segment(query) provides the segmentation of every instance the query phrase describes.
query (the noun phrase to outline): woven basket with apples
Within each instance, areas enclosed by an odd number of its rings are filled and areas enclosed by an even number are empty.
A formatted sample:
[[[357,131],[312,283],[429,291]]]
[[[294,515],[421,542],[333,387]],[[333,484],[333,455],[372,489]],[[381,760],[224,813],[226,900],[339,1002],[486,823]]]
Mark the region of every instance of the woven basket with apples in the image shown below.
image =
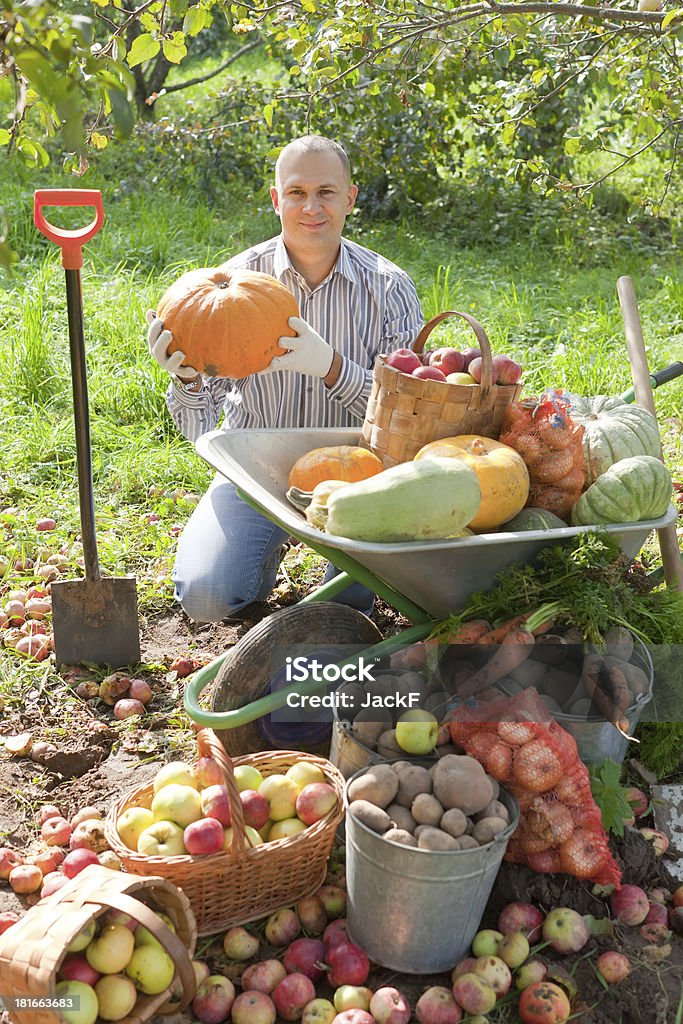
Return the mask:
[[[372,388],[359,443],[380,458],[385,468],[410,460],[427,442],[460,434],[474,434],[498,438],[504,409],[520,396],[522,368],[518,363],[502,355],[492,356],[490,342],[482,325],[468,313],[446,310],[427,322],[410,349],[380,355],[375,363]],[[476,336],[478,348],[461,353],[454,349],[440,349],[421,357],[427,337],[444,318],[459,316],[468,323]]]
[[[197,734],[199,758],[194,765],[173,761],[158,771],[153,783],[130,792],[110,810],[105,826],[106,837],[126,871],[139,875],[156,874],[169,879],[184,890],[191,903],[200,936],[259,918],[313,892],[322,884],[337,827],[343,816],[343,776],[328,760],[298,751],[265,751],[231,760],[215,734],[207,728]]]
[[[192,1000],[197,985],[192,962],[196,939],[196,924],[187,897],[168,881],[158,877],[136,877],[91,864],[52,895],[45,897],[0,936],[0,986],[9,1015],[14,1024],[63,1024],[65,1019],[83,1024],[105,1021],[138,1024],[149,1019],[156,1013],[180,1010]]]

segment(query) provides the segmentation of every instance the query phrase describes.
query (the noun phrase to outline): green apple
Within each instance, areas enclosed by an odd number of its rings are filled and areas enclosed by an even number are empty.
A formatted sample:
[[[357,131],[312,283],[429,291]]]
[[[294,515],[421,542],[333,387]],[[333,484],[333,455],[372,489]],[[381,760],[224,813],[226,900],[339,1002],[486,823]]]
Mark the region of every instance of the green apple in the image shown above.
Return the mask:
[[[70,999],[77,1003],[78,1009],[59,1008],[58,1013],[67,1024],[94,1024],[98,1016],[98,1000],[94,988],[85,983],[71,980],[59,981],[55,988],[56,999]]]
[[[154,817],[150,809],[142,807],[129,807],[117,818],[116,827],[120,839],[129,849],[136,851],[139,836],[143,830],[153,823]]]
[[[137,851],[145,856],[175,856],[184,855],[186,852],[183,840],[183,828],[171,821],[156,821],[142,832],[139,837]]]
[[[347,984],[339,986],[335,991],[333,998],[334,1006],[339,1013],[356,1008],[368,1012],[370,1007],[370,1001],[373,994],[372,990],[366,987]]]
[[[85,950],[85,955],[90,966],[101,974],[115,974],[123,970],[129,962],[135,946],[133,934],[125,925],[106,925],[97,937],[91,941]]]
[[[100,1018],[105,1021],[119,1021],[130,1014],[134,1007],[138,997],[138,993],[132,981],[126,976],[119,974],[109,974],[99,979],[95,985],[95,991],[98,1001]]]
[[[446,375],[446,382],[467,386],[477,385],[477,383],[469,373],[463,372],[453,372]]]
[[[405,712],[397,721],[395,731],[397,744],[406,752],[415,756],[423,756],[432,752],[436,744],[439,726],[438,720],[429,712],[419,708],[415,708]]]
[[[496,956],[500,942],[503,940],[503,934],[495,929],[484,929],[477,932],[474,937],[471,947],[473,956],[477,957],[486,956]]]
[[[190,786],[170,783],[165,786],[154,796],[151,809],[155,821],[165,820],[174,822],[183,828],[202,817],[201,798],[199,791]]]
[[[261,784],[264,780],[263,775],[254,767],[250,765],[235,765],[233,772],[235,781],[238,792],[246,790],[258,790]]]
[[[187,786],[198,788],[198,781],[193,767],[186,763],[181,761],[172,761],[162,767],[157,773],[153,782],[154,793],[158,792],[167,785],[172,784]]]
[[[306,824],[298,818],[294,817],[280,820],[273,823],[268,835],[268,841],[271,842],[280,839],[289,838],[300,833],[306,829]]]
[[[286,771],[285,776],[295,782],[300,789],[311,783],[318,782],[325,782],[325,776],[321,769],[317,766],[309,762],[303,761],[294,764]]]
[[[152,933],[142,925],[138,925],[133,932],[136,947],[149,944],[156,945],[161,945]],[[166,926],[169,930],[175,933],[176,931],[174,923],[168,915],[161,913],[156,913],[156,915]]]
[[[334,1005],[329,1000],[322,998],[316,998],[305,1005],[301,1019],[300,1024],[331,1024],[337,1015]]]
[[[154,995],[160,993],[170,986],[174,976],[174,965],[170,956],[159,945],[144,945],[135,949],[125,969],[126,973],[131,979],[138,990],[148,995]]]
[[[251,826],[245,826],[245,837],[244,844],[248,849],[254,846],[258,846],[263,845],[264,841],[259,832]],[[223,850],[229,850],[232,844],[233,830],[231,826],[224,829],[224,839]]]
[[[274,774],[267,777],[260,785],[258,791],[268,801],[270,810],[269,815],[271,820],[278,821],[296,816],[296,801],[299,791],[299,786],[291,779],[282,774]]]
[[[79,952],[83,950],[87,947],[94,937],[96,932],[96,923],[94,919],[86,925],[84,929],[73,938],[67,947],[66,952],[69,953]]]

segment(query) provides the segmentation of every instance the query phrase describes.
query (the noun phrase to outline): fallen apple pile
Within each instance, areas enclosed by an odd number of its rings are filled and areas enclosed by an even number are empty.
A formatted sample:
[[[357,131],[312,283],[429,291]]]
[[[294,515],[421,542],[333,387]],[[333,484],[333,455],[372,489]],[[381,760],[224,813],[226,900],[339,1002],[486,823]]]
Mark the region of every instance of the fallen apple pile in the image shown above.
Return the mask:
[[[174,980],[175,967],[172,959],[157,939],[131,916],[120,911],[110,910],[92,921],[70,943],[57,972],[56,997],[78,1000],[77,1008],[63,1013],[69,1024],[93,1024],[97,1021],[119,1021],[129,1016],[135,1006],[139,995],[157,995],[170,988]],[[155,914],[166,927],[175,932],[173,921],[163,913]]]
[[[428,379],[468,386],[475,386],[481,383],[483,364],[481,350],[474,348],[468,348],[462,352],[452,347],[442,347],[420,354],[405,348],[395,350],[387,355],[385,364],[402,373],[422,379]],[[521,380],[523,369],[519,363],[505,355],[500,354],[492,357],[492,383],[497,384],[517,384]]]
[[[498,783],[486,773],[478,761],[471,757],[447,754],[429,768],[403,761],[373,765],[352,779],[348,786],[349,813],[364,825],[388,841],[426,851],[463,850],[477,848],[491,842],[510,825],[510,814],[505,804],[497,798],[500,794]]]
[[[228,791],[220,765],[213,757],[200,757],[195,767],[182,761],[169,762],[160,769],[154,778],[149,806],[133,805],[122,811],[116,821],[116,830],[121,841],[130,849],[147,856],[205,856],[229,849],[233,840],[232,816]],[[234,774],[244,816],[246,845],[255,846],[296,835],[325,817],[338,805],[337,793],[318,766],[303,760],[290,766],[284,774],[274,773],[265,777],[253,765],[235,765]]]

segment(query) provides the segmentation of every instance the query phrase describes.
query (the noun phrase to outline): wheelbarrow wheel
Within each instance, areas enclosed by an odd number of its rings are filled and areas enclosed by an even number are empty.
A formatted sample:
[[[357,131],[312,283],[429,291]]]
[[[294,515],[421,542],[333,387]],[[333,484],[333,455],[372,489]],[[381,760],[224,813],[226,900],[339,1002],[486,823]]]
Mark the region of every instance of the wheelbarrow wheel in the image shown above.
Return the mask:
[[[283,650],[294,651],[296,645],[311,650],[324,647],[326,652],[334,653],[337,648],[339,660],[381,641],[382,635],[376,625],[361,612],[343,604],[331,602],[316,602],[287,607],[267,617],[247,632],[229,652],[214,681],[212,697],[212,711],[225,712],[241,708],[266,694],[272,681],[283,668]],[[217,731],[217,735],[230,755],[237,756],[272,748],[273,742],[268,742],[257,720],[231,729]],[[298,742],[295,748],[325,756],[329,755],[329,731],[326,738],[313,743]]]

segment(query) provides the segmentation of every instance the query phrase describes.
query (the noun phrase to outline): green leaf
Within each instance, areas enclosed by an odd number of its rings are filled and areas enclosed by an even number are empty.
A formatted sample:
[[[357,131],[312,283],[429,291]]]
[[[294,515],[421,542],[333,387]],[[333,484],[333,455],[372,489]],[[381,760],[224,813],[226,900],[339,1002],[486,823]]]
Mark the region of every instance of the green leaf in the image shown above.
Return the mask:
[[[126,138],[130,136],[134,125],[134,115],[132,105],[126,95],[120,89],[112,88],[108,88],[107,95],[110,103],[115,125],[116,133],[119,138]]]
[[[273,116],[274,108],[272,104],[266,104],[263,108],[262,112],[265,120],[268,127],[272,127]]]
[[[9,143],[11,136],[9,130],[0,127],[0,145],[5,145]]]
[[[163,52],[165,57],[170,63],[179,64],[187,54],[187,47],[185,46],[183,33],[175,32],[172,37],[164,39],[163,44]]]
[[[432,82],[426,82],[422,83],[420,87],[425,96],[429,98],[433,98],[436,94],[436,90]]]
[[[626,798],[626,790],[620,783],[622,766],[611,760],[607,759],[599,764],[591,766],[589,770],[592,795],[601,812],[604,828],[622,837],[624,833],[624,820],[633,817],[633,810]]]
[[[211,16],[209,12],[197,5],[189,8],[184,16],[183,25],[183,32],[190,36],[196,36],[199,32],[210,24]]]
[[[97,132],[92,132],[90,138],[90,142],[93,147],[98,150],[104,149],[108,145],[108,141],[107,137]]]
[[[569,137],[565,140],[564,149],[565,153],[571,156],[576,155],[582,151],[582,139],[579,137]]]
[[[509,123],[504,126],[501,135],[503,144],[508,146],[511,145],[514,140],[516,133],[516,125],[513,123]]]
[[[161,47],[158,39],[154,39],[148,32],[135,38],[127,56],[127,62],[130,68],[138,65],[153,58],[158,54]]]
[[[664,29],[675,20],[683,18],[683,9],[679,9],[673,10],[667,13],[663,19],[661,24],[661,28]]]

